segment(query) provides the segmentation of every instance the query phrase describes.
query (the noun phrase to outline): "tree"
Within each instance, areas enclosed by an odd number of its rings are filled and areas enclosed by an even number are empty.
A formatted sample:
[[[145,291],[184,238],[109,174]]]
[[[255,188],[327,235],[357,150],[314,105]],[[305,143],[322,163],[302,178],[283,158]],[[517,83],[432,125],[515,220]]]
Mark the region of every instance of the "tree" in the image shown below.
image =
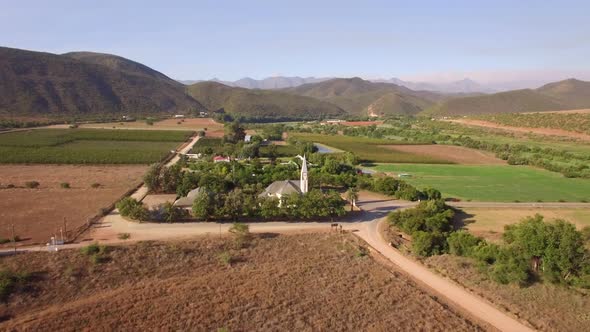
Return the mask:
[[[346,193],[347,199],[349,200],[351,207],[350,205],[350,209],[351,213],[353,211],[353,207],[356,205],[356,201],[357,201],[359,197],[358,193],[358,189],[354,188],[349,188],[349,189]]]
[[[244,140],[246,134],[245,130],[238,121],[235,121],[230,124],[226,126],[225,130],[224,141],[231,143],[235,143],[240,142]]]
[[[249,229],[249,225],[242,223],[235,222],[237,223],[233,223],[229,230],[229,231],[234,237],[237,248],[242,248],[250,242],[251,236]]]
[[[195,198],[192,208],[193,215],[198,218],[202,220],[208,221],[213,215],[215,211],[215,206],[212,197],[209,193],[205,191],[201,191]]]
[[[144,176],[144,182],[150,192],[159,192],[160,188],[160,174],[162,166],[159,164],[152,164],[145,175]]]
[[[447,238],[447,241],[449,249],[449,253],[454,255],[461,256],[471,256],[473,252],[475,247],[477,247],[482,240],[479,238],[474,236],[470,233],[466,231],[459,231],[451,233]]]
[[[124,217],[128,217],[135,220],[142,221],[149,219],[149,211],[144,207],[142,203],[130,197],[126,197],[119,201],[116,205],[116,207],[119,211],[120,215]]]
[[[172,193],[176,192],[177,186],[181,183],[182,179],[182,173],[180,165],[177,164],[170,167],[165,167],[160,170],[160,191],[167,193]]]
[[[236,188],[228,193],[225,198],[223,209],[226,214],[231,218],[235,220],[243,214],[244,206],[243,207],[244,201],[244,195],[242,189]]]
[[[277,198],[271,197],[266,198],[265,196],[265,198],[261,198],[259,201],[260,209],[260,214],[263,218],[267,219],[274,218],[280,216],[279,200]]]

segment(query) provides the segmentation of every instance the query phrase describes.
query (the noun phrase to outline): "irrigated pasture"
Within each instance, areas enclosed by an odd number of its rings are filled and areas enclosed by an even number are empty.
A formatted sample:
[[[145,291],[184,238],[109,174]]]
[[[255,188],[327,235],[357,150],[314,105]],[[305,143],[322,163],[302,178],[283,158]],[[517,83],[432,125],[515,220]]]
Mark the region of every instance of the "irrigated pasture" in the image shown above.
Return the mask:
[[[496,157],[491,153],[483,151],[458,146],[444,145],[438,145],[433,144],[429,145],[385,145],[384,148],[394,151],[410,153],[422,156],[435,158],[450,161],[457,164],[474,165],[480,164],[483,165],[506,164],[506,162]]]
[[[223,136],[223,132],[224,127],[222,123],[219,123],[210,118],[188,118],[184,119],[167,119],[155,122],[151,125],[147,124],[146,121],[140,120],[129,122],[94,123],[81,125],[82,128],[116,129],[131,129],[154,130],[174,130],[191,131],[206,130],[208,136],[215,137],[219,137]]]
[[[103,166],[43,165],[0,165],[0,237],[5,239],[11,236],[10,224],[14,224],[15,234],[23,240],[18,244],[46,243],[53,234],[60,235],[59,231],[66,217],[67,231],[72,231],[86,223],[88,219],[98,214],[99,210],[108,206],[113,203],[125,193],[140,183],[147,166]],[[39,188],[27,188],[27,182],[39,182]]]
[[[160,161],[164,158],[181,143],[187,140],[192,133],[188,131],[151,131],[135,130],[131,131],[92,129],[39,129],[0,134],[0,163],[35,163],[58,164],[146,164]]]
[[[392,151],[385,147],[385,145],[394,145],[413,144],[402,141],[396,141],[384,139],[377,139],[371,138],[336,135],[333,136],[329,135],[302,133],[289,133],[289,137],[293,137],[300,140],[311,142],[319,143],[342,150],[351,152],[358,156],[362,161],[392,163],[414,163],[447,164],[452,162],[443,158],[438,158],[426,155],[422,155],[401,151]]]
[[[462,225],[472,233],[479,236],[492,240],[499,240],[504,230],[505,225],[517,223],[526,217],[540,214],[544,216],[546,220],[563,219],[573,223],[580,229],[586,226],[590,226],[590,209],[578,208],[551,208],[541,207],[519,208],[475,208],[461,208],[462,212],[456,214],[455,220],[458,225]]]
[[[420,289],[409,279],[397,271],[392,272],[365,255],[351,235],[319,234],[286,235],[263,234],[254,239],[246,248],[236,249],[229,239],[212,236],[179,242],[141,242],[133,245],[108,247],[97,260],[77,250],[62,251],[58,253],[41,252],[0,258],[3,267],[14,270],[34,273],[28,289],[17,289],[0,308],[0,330],[64,330],[82,326],[88,330],[119,330],[132,331],[155,330],[217,331],[221,329],[231,331],[303,331],[311,330],[390,331],[394,330],[453,331],[483,330]]]
[[[579,202],[585,200],[590,201],[590,180],[566,178],[561,174],[540,169],[524,166],[494,165],[434,165],[412,164],[382,164],[373,168],[373,170],[390,173],[394,176],[403,173],[410,174],[404,180],[420,188],[431,187],[441,190],[445,196],[457,198],[464,200],[514,202],[512,201],[533,202],[540,201],[553,202],[560,201]]]

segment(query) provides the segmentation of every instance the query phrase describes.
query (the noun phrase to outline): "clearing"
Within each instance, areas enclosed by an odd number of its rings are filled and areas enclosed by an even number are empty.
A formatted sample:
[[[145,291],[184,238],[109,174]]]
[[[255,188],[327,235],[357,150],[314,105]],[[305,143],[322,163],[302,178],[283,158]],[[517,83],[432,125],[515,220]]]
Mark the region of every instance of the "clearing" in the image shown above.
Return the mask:
[[[561,174],[540,169],[524,166],[496,165],[436,165],[414,164],[381,164],[370,168],[376,171],[385,172],[395,176],[402,173],[410,174],[404,180],[420,188],[431,187],[441,190],[444,196],[467,200],[490,202],[511,202],[515,201],[530,202],[535,202],[539,200],[547,202],[565,201],[570,202],[590,201],[590,180],[582,179],[566,178]]]
[[[1,330],[61,330],[81,325],[90,330],[216,330],[223,328],[230,330],[363,330],[386,331],[396,330],[469,331],[482,329],[421,289],[401,273],[384,267],[366,255],[353,235],[320,234],[280,235],[268,233],[257,236],[247,248],[233,249],[234,245],[228,238],[213,236],[178,242],[144,242],[134,245],[110,247],[97,263],[76,249],[52,253],[42,252],[0,258],[5,268],[33,273],[34,278],[28,288],[17,288],[0,309],[0,316],[6,320],[0,324]],[[233,261],[229,267],[218,258],[224,251]]]
[[[384,145],[383,147],[387,149],[399,152],[409,153],[443,160],[447,160],[453,163],[469,165],[489,165],[506,164],[506,162],[496,157],[492,153],[464,147],[447,145]]]
[[[454,219],[457,224],[462,225],[472,233],[493,241],[500,240],[503,233],[505,225],[517,223],[526,217],[540,214],[544,216],[545,220],[564,219],[574,224],[580,229],[586,226],[590,226],[590,209],[578,208],[549,208],[541,207],[519,208],[482,208],[475,207],[471,208],[461,208],[462,212],[458,213]]]
[[[129,190],[139,185],[146,170],[147,166],[111,166],[37,165],[0,165],[0,172],[1,186],[0,193],[0,238],[9,238],[11,234],[10,225],[15,224],[15,234],[24,240],[17,243],[21,245],[46,244],[52,235],[60,235],[59,231],[66,217],[68,233],[74,234],[75,230],[85,225],[87,220],[98,214],[100,209],[110,206]],[[37,189],[26,188],[25,182],[36,181],[40,183]],[[62,188],[62,183],[68,183],[71,188]],[[96,188],[91,188],[94,183],[101,184]],[[13,184],[16,188],[6,188]]]

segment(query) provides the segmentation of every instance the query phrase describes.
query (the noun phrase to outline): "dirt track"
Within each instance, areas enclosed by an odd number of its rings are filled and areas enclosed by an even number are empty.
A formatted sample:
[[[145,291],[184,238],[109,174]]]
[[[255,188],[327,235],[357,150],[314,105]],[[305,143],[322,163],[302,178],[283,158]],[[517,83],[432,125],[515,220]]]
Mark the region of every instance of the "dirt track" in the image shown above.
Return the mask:
[[[519,127],[508,126],[495,123],[487,121],[480,120],[466,119],[451,119],[449,120],[442,120],[445,121],[470,126],[482,127],[502,130],[519,133],[532,133],[541,135],[552,136],[558,136],[571,138],[578,139],[582,141],[590,142],[590,135],[569,131],[558,129],[541,128]]]

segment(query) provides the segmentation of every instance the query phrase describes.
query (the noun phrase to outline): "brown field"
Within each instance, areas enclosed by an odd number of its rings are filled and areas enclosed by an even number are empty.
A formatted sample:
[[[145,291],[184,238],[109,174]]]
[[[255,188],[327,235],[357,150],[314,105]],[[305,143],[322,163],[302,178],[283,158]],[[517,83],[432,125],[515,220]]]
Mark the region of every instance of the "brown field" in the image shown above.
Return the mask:
[[[0,238],[7,238],[11,236],[10,225],[15,224],[15,234],[24,240],[17,244],[46,244],[51,236],[58,234],[65,217],[67,224],[67,230],[71,231],[85,224],[87,220],[97,214],[101,208],[108,206],[133,187],[139,184],[147,166],[86,166],[64,165],[0,165],[0,181],[3,189],[0,189]],[[39,189],[30,189],[25,187],[26,181],[36,181],[40,183]],[[70,183],[71,189],[65,189],[60,187],[63,182]],[[92,183],[100,183],[100,188],[91,188]],[[14,185],[18,188],[9,189],[5,187],[10,184]]]
[[[381,147],[391,150],[404,152],[424,156],[433,157],[437,159],[444,160],[457,164],[474,165],[483,165],[506,164],[506,162],[496,157],[491,153],[481,151],[464,147],[445,145],[385,145]]]
[[[380,125],[384,123],[383,121],[347,121],[345,122],[339,123],[345,126],[363,126]]]
[[[101,123],[84,124],[79,127],[86,128],[115,129],[131,129],[154,130],[202,130],[207,127],[207,136],[216,137],[223,137],[223,125],[210,118],[187,118],[185,119],[168,119],[156,122],[152,125],[147,125],[145,121],[140,120],[132,122],[123,122]]]
[[[520,318],[527,321],[537,329],[543,331],[590,331],[590,295],[559,285],[554,285],[546,283],[538,283],[525,287],[520,287],[516,285],[503,285],[490,280],[480,272],[476,262],[468,258],[449,255],[428,257],[425,261],[426,265],[469,289],[474,293],[511,312]]]
[[[590,226],[590,209],[578,208],[532,208],[462,208],[462,212],[457,214],[455,220],[460,225],[464,225],[469,231],[478,236],[494,241],[500,241],[505,225],[517,223],[526,217],[540,214],[544,216],[546,220],[563,219],[575,224],[580,229],[586,226]]]
[[[308,331],[315,330],[338,331],[404,331],[411,330],[434,331],[461,331],[482,329],[420,289],[400,272],[386,268],[367,256],[358,256],[358,243],[353,236],[323,233],[291,235],[264,234],[258,237],[245,249],[229,249],[235,261],[231,266],[223,265],[218,258],[218,254],[234,246],[229,239],[214,236],[176,242],[144,242],[134,245],[110,247],[103,263],[91,263],[89,258],[76,250],[53,253],[43,252],[0,258],[3,267],[33,273],[34,278],[26,288],[18,288],[0,308],[0,330],[160,330],[215,331],[222,328],[232,331]]]
[[[495,129],[498,129],[518,133],[532,133],[541,135],[552,136],[558,136],[571,138],[578,139],[582,141],[590,141],[590,135],[585,134],[576,132],[559,129],[542,128],[520,127],[508,126],[495,123],[488,121],[468,119],[455,119],[451,120],[442,120],[445,121],[471,126],[474,126]]]

